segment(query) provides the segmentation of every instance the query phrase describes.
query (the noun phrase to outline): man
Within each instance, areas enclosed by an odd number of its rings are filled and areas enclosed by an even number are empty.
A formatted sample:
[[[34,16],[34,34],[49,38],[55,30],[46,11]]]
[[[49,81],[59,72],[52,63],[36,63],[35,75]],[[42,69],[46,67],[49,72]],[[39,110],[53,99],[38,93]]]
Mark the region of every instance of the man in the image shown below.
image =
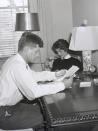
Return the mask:
[[[1,71],[0,86],[0,129],[11,130],[19,129],[34,128],[39,126],[44,123],[43,122],[43,117],[41,113],[38,105],[29,104],[25,103],[20,103],[24,96],[29,100],[34,100],[39,97],[46,95],[53,94],[63,90],[67,87],[69,87],[72,83],[72,79],[63,80],[62,82],[55,82],[56,79],[60,77],[60,76],[64,74],[62,71],[56,72],[42,71],[44,72],[37,72],[31,71],[31,70],[28,65],[28,63],[32,63],[37,56],[38,58],[39,53],[39,49],[43,44],[43,43],[40,37],[36,35],[29,32],[24,32],[26,33],[23,33],[19,41],[18,48],[18,53],[7,60],[3,66]],[[54,82],[53,82],[49,84],[38,84],[38,81],[47,81],[45,80],[50,80],[48,81],[54,80]]]

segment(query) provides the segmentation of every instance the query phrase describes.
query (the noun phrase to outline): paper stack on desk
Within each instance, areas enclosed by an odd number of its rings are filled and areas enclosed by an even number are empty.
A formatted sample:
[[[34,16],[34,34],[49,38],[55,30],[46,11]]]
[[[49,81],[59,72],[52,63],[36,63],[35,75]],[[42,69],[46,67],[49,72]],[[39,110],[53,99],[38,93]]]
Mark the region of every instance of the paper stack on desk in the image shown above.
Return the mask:
[[[90,81],[88,82],[80,82],[80,87],[91,87],[91,82]]]

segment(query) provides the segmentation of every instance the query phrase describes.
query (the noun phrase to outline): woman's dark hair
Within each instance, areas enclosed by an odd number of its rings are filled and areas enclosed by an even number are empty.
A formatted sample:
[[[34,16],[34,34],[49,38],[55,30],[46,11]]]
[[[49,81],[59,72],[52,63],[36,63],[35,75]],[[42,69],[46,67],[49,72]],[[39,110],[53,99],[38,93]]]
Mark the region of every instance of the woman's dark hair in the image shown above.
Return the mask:
[[[52,48],[53,52],[57,54],[56,48],[57,49],[61,49],[65,51],[68,51],[69,47],[69,44],[66,40],[62,39],[58,39],[55,43],[54,41]]]
[[[18,51],[22,50],[24,47],[25,46],[29,44],[30,43],[39,45],[39,47],[43,47],[43,42],[41,38],[37,35],[30,32],[24,32],[21,37],[18,44]]]

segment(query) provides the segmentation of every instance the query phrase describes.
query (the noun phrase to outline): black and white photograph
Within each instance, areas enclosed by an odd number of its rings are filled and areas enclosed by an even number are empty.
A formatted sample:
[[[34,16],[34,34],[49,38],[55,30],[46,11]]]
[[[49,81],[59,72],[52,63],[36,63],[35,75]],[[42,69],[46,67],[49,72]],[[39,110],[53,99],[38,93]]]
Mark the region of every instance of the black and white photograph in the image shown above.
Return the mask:
[[[0,0],[0,131],[98,131],[98,0]]]

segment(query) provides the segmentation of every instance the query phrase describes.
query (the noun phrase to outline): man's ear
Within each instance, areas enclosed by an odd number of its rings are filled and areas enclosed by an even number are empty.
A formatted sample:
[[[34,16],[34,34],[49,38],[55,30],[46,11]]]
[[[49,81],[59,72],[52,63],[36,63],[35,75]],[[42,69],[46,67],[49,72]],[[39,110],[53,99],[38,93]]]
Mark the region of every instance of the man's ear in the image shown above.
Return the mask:
[[[26,46],[22,49],[26,52],[30,49],[28,48],[30,47]]]

